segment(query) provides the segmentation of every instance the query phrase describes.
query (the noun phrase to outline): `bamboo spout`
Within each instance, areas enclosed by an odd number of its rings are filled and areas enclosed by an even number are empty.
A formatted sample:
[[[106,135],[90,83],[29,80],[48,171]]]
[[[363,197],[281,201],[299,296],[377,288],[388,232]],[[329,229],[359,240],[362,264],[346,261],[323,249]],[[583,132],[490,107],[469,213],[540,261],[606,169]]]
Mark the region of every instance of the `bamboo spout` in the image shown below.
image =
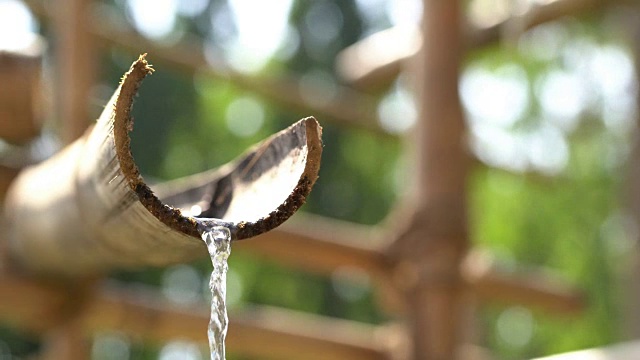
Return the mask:
[[[314,118],[306,118],[262,142],[235,161],[218,169],[159,186],[162,198],[170,201],[171,206],[161,201],[144,182],[131,155],[129,132],[133,129],[130,111],[138,88],[144,77],[153,71],[142,55],[126,74],[95,126],[82,137],[52,158],[21,173],[9,190],[5,204],[5,220],[11,257],[18,264],[36,272],[64,276],[85,276],[117,268],[133,268],[145,266],[161,266],[188,261],[206,253],[203,242],[199,238],[198,225],[204,221],[183,212],[197,205],[203,209],[202,216],[218,218],[231,229],[233,238],[237,240],[251,237],[275,228],[290,217],[303,204],[317,177],[322,149],[321,128]]]

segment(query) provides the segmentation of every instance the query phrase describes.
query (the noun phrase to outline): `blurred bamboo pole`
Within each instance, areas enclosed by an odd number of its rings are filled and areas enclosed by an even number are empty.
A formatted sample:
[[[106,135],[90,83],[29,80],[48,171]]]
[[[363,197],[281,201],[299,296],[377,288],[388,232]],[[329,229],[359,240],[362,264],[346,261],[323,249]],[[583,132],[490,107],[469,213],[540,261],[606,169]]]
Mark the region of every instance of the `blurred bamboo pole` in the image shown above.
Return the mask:
[[[87,360],[91,358],[91,351],[90,340],[78,325],[74,323],[74,319],[70,318],[67,323],[59,325],[49,331],[43,338],[42,348],[39,359],[42,360]]]
[[[97,60],[93,38],[87,31],[89,20],[88,16],[92,0],[61,0],[54,5],[53,27],[56,40],[55,47],[55,88],[59,90],[55,92],[54,112],[59,128],[58,134],[64,144],[69,144],[82,136],[89,124],[90,118],[88,108],[90,92],[97,75],[94,65]],[[43,338],[43,350],[41,356],[42,360],[75,360],[90,359],[91,353],[89,341],[79,327],[73,305],[67,300],[64,309],[60,323],[49,329]],[[71,228],[57,234],[49,234],[50,238],[59,235],[78,238],[68,231],[72,228],[79,230],[80,226],[67,223]],[[64,178],[72,179],[73,171],[56,174],[58,183],[64,183]],[[27,220],[35,228],[47,223],[36,218]],[[5,232],[16,231],[16,226],[6,226]],[[44,228],[42,241],[46,243],[46,227]],[[63,208],[68,210],[73,208],[67,203]],[[46,263],[47,256],[40,258]],[[38,196],[44,198],[48,195],[42,194]],[[64,186],[55,190],[63,190]],[[57,192],[53,197],[61,195]],[[53,213],[45,216],[53,217]],[[24,198],[16,200],[21,202]],[[54,253],[48,255],[55,257]],[[69,168],[65,165],[62,169]]]
[[[91,19],[92,0],[62,0],[51,6],[55,11],[53,16],[56,41],[55,56],[56,78],[56,88],[63,90],[56,92],[56,113],[61,129],[61,137],[64,143],[68,144],[80,137],[90,124],[89,97],[97,76],[97,66],[98,58],[96,54],[95,39],[88,30]]]
[[[103,14],[99,17],[89,13],[86,17],[91,24],[85,28],[86,35],[77,35],[82,41],[91,38],[94,42],[93,47],[108,48],[115,46],[136,54],[143,50],[153,56],[155,62],[185,72],[227,81],[241,88],[255,93],[277,104],[307,114],[311,113],[330,121],[336,121],[343,125],[359,129],[364,129],[381,136],[391,136],[382,130],[376,110],[376,100],[368,95],[360,93],[350,88],[334,84],[332,93],[327,96],[323,88],[316,86],[302,86],[300,79],[292,77],[262,78],[240,73],[221,61],[222,56],[214,61],[208,58],[202,42],[192,38],[187,38],[173,44],[169,47],[158,44],[138,34],[131,26],[120,23],[116,25],[110,22],[111,14]],[[35,14],[45,19],[53,17],[46,4],[43,0],[27,0],[25,1]],[[81,0],[64,0],[77,2]]]
[[[31,141],[40,134],[43,118],[42,71],[42,59],[45,45],[42,38],[36,37],[32,43],[26,45],[23,49],[9,52],[0,49],[0,138],[12,144],[23,145]],[[11,184],[18,175],[20,168],[27,164],[11,163],[1,163],[0,168],[0,200],[4,200],[5,195]],[[10,150],[4,149],[5,155]]]
[[[181,306],[164,299],[162,294],[149,288],[117,285],[113,283],[92,290],[81,306],[70,307],[77,299],[74,293],[26,278],[0,273],[0,317],[16,328],[38,333],[53,329],[50,333],[50,350],[45,354],[53,359],[86,359],[82,357],[66,357],[76,349],[70,346],[69,337],[80,341],[93,334],[106,331],[118,331],[137,339],[156,344],[160,344],[177,339],[184,339],[202,344],[207,344],[206,332],[209,316],[208,306],[201,302],[187,306]],[[227,345],[230,352],[241,355],[272,359],[293,360],[301,359],[310,360],[339,359],[344,360],[388,360],[396,343],[395,332],[383,327],[262,306],[257,306],[231,313]]]
[[[247,252],[277,261],[281,264],[308,272],[330,276],[337,270],[357,268],[363,270],[377,283],[379,292],[395,292],[384,296],[397,297],[396,289],[385,282],[392,282],[393,264],[381,248],[383,233],[381,229],[344,222],[306,214],[299,214],[288,222],[270,232],[261,235],[254,241],[240,242],[235,245],[237,252]],[[551,276],[541,269],[529,269],[523,272],[509,273],[500,272],[488,254],[472,250],[465,258],[461,265],[463,280],[483,302],[516,304],[560,315],[575,315],[585,307],[584,295],[574,287]],[[403,312],[395,299],[388,299],[393,301],[391,312]]]
[[[41,75],[42,59],[44,48],[44,41],[37,37],[33,43],[18,51],[4,51],[0,48],[0,138],[8,142],[16,144],[23,144],[35,138],[40,132],[43,120]]]
[[[369,92],[387,88],[406,66],[410,59],[416,55],[420,49],[420,33],[418,29],[412,32],[398,27],[385,30],[367,37],[345,49],[338,56],[337,68],[342,78],[355,88]],[[554,0],[541,2],[529,2],[527,10],[522,13],[499,20],[492,24],[480,25],[468,23],[464,25],[463,42],[468,50],[478,49],[500,40],[506,35],[509,39],[515,39],[523,32],[536,26],[557,20],[566,16],[575,16],[619,4],[631,4],[636,0]]]
[[[460,270],[468,248],[466,205],[466,184],[469,161],[464,136],[466,131],[458,94],[458,76],[462,47],[460,30],[461,16],[461,5],[459,1],[423,0],[423,7],[421,52],[415,64],[414,78],[418,107],[418,120],[415,131],[416,187],[409,200],[415,210],[395,242],[389,247],[388,252],[397,264],[394,275],[396,285],[403,290],[407,315],[405,320],[410,330],[412,347],[412,360],[448,360],[457,358],[462,337],[461,320],[465,299],[465,286]]]
[[[82,319],[82,315],[94,288],[93,281],[84,279],[72,284],[67,284],[66,289],[59,287],[59,291],[65,291],[65,300],[57,310],[57,315],[58,321],[46,331],[42,338],[42,348],[40,354],[40,360],[83,360],[91,358],[91,342],[90,337],[83,327]]]

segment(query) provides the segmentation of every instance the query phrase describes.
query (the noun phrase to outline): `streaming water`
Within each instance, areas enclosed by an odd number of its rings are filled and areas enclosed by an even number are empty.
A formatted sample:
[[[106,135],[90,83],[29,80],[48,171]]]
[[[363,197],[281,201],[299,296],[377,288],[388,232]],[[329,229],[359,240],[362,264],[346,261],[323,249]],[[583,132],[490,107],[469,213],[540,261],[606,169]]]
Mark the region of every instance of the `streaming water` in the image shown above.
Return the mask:
[[[227,260],[230,254],[231,248],[231,236],[228,228],[221,226],[213,226],[202,232],[202,238],[206,243],[211,259],[213,267],[209,285],[212,293],[211,306],[211,316],[209,325],[208,334],[211,356],[211,360],[225,360],[225,342],[228,326],[228,318],[226,306],[226,276],[228,268]]]

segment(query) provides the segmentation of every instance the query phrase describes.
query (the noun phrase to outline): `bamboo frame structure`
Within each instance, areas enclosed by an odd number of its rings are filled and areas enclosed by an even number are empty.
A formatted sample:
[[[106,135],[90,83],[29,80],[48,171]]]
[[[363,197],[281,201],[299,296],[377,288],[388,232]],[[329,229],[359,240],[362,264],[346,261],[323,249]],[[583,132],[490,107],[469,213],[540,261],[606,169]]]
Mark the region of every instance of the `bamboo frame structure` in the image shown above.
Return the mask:
[[[464,140],[465,126],[457,89],[462,47],[460,41],[461,4],[457,1],[424,0],[423,4],[422,31],[422,52],[415,64],[415,76],[416,97],[419,105],[415,139],[416,143],[416,188],[412,197],[415,210],[407,227],[389,249],[404,279],[404,296],[407,312],[411,314],[407,319],[412,345],[412,359],[453,359],[457,357],[458,344],[462,343],[461,316],[464,303],[464,287],[460,274],[460,266],[468,249],[466,210],[466,184],[469,161]]]
[[[230,333],[226,342],[231,349],[240,349],[243,354],[250,356],[264,356],[275,359],[298,359],[300,353],[308,354],[308,359],[323,359],[327,357],[345,359],[387,359],[386,329],[345,320],[331,319],[268,307],[253,307],[231,315]],[[206,331],[209,316],[205,303],[182,308],[163,299],[155,290],[136,287],[122,287],[111,284],[94,290],[86,304],[75,316],[75,324],[85,336],[106,331],[118,331],[154,343],[162,343],[178,338],[206,344]],[[3,275],[0,279],[0,294],[4,300],[0,304],[0,312],[4,321],[18,328],[36,333],[42,333],[64,322],[67,304],[75,301],[71,293],[30,279]],[[30,304],[24,304],[23,297],[30,299]]]
[[[88,104],[92,88],[98,75],[94,67],[97,62],[93,37],[84,31],[77,30],[87,28],[90,22],[91,2],[84,0],[63,0],[53,8],[54,25],[57,39],[56,45],[59,49],[55,52],[57,67],[57,86],[68,90],[58,93],[55,103],[58,118],[65,122],[61,124],[63,143],[68,144],[80,137],[88,127],[91,119]]]
[[[338,56],[337,65],[338,71],[343,79],[355,88],[368,92],[377,91],[387,88],[420,50],[421,34],[417,28],[413,31],[398,27],[389,29],[372,35],[358,42],[343,50]],[[554,0],[540,3],[529,3],[527,10],[516,16],[507,17],[493,24],[477,25],[470,23],[464,25],[463,39],[467,51],[484,47],[496,42],[506,36],[512,39],[517,39],[521,34],[534,27],[568,16],[572,16],[595,11],[618,4],[631,4],[633,0]],[[380,49],[384,49],[384,54],[377,55]]]
[[[157,44],[138,34],[134,29],[124,24],[115,25],[105,20],[105,17],[97,17],[88,15],[89,23],[85,33],[91,36],[94,43],[103,48],[115,47],[127,50],[136,55],[142,49],[153,55],[156,63],[192,74],[228,81],[239,87],[250,91],[286,108],[300,111],[306,114],[311,112],[327,121],[338,121],[342,125],[367,130],[382,136],[390,136],[380,128],[373,98],[347,87],[336,85],[335,91],[326,101],[318,102],[309,101],[308,99],[325,98],[321,89],[310,87],[304,96],[300,96],[300,79],[292,77],[267,78],[253,77],[238,72],[218,59],[214,62],[208,60],[201,42],[185,39],[168,47]],[[36,14],[46,19],[52,16],[44,0],[27,0],[25,1]],[[70,1],[88,1],[86,0],[66,0]]]
[[[375,281],[381,296],[389,295],[393,304],[387,308],[398,316],[402,323],[388,326],[374,326],[276,309],[260,308],[232,315],[228,343],[230,350],[246,355],[280,359],[298,359],[302,353],[305,359],[450,359],[463,356],[459,350],[467,340],[460,332],[461,315],[470,295],[481,300],[520,304],[559,314],[576,314],[585,306],[580,292],[539,272],[523,274],[505,274],[498,271],[484,255],[469,249],[466,231],[465,178],[471,163],[463,143],[465,131],[456,90],[459,61],[466,47],[461,33],[447,30],[450,25],[462,22],[458,2],[425,0],[425,19],[421,40],[422,55],[412,66],[417,70],[416,85],[422,103],[416,141],[418,194],[410,204],[413,212],[408,224],[391,244],[382,240],[399,230],[359,226],[312,216],[300,216],[274,230],[262,234],[255,241],[237,242],[237,250],[251,252],[309,272],[329,274],[340,268],[353,267],[365,270]],[[64,349],[70,357],[82,358],[85,339],[97,331],[118,330],[158,344],[179,337],[203,343],[208,312],[183,309],[159,300],[156,292],[95,284],[91,280],[78,288],[39,280],[16,273],[16,267],[3,267],[0,263],[0,319],[16,327],[49,336],[52,349]],[[163,62],[192,73],[199,72],[230,81],[287,106],[306,109],[343,120],[342,124],[378,131],[375,118],[366,109],[371,103],[367,96],[354,92],[343,98],[358,105],[346,110],[336,102],[321,108],[295,98],[280,95],[296,92],[273,90],[297,88],[286,81],[265,81],[214,67],[203,58],[197,45],[194,57],[177,56],[180,52],[142,41]],[[155,190],[160,199],[184,209],[201,202],[213,193],[204,184],[225,184],[234,172],[228,169],[202,174],[187,180],[159,186]],[[136,51],[142,39],[138,35],[112,36],[117,29],[105,22],[90,22],[87,33],[104,46],[115,46]],[[321,151],[320,141],[308,143],[320,134],[315,120],[307,119],[295,126],[297,133],[311,134],[292,148]],[[476,42],[495,41],[506,22],[481,32],[489,35]],[[82,307],[70,313],[70,292],[83,295]],[[104,270],[114,266],[141,265],[138,260],[126,264],[118,259],[104,261]],[[41,2],[27,1],[40,16],[49,16]],[[44,272],[61,267],[33,263],[26,267]],[[150,262],[159,265],[189,260],[190,256],[182,254],[168,261]],[[557,0],[557,3],[579,5],[578,0]],[[542,17],[539,21],[551,21],[559,12],[549,12],[555,16]],[[296,188],[301,178],[297,177],[287,188]],[[242,171],[240,160],[229,167]],[[200,243],[187,253],[200,252]],[[178,242],[194,240],[180,235]],[[591,0],[584,0],[580,5],[592,4]],[[65,274],[75,279],[78,273]],[[193,44],[180,44],[185,49]],[[271,230],[273,223],[262,230]]]

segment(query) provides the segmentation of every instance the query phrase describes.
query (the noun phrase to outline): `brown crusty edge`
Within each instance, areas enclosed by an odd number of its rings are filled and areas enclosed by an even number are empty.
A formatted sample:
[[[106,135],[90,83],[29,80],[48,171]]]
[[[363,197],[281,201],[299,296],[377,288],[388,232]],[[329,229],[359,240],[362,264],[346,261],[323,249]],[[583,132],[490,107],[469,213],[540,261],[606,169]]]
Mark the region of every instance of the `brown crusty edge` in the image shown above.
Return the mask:
[[[316,120],[312,117],[305,118],[265,140],[234,161],[218,170],[195,175],[155,187],[165,202],[161,201],[144,181],[131,153],[129,132],[133,130],[133,121],[131,115],[133,100],[143,79],[155,70],[146,62],[145,54],[139,57],[124,76],[121,83],[121,89],[116,104],[114,126],[114,136],[117,158],[130,187],[137,195],[139,200],[151,214],[172,229],[194,237],[200,237],[199,228],[206,221],[190,216],[184,216],[181,210],[168,205],[166,201],[183,204],[191,204],[202,203],[202,197],[208,184],[215,184],[223,177],[256,177],[251,181],[274,182],[292,176],[291,166],[284,168],[290,164],[302,167],[301,175],[285,200],[265,213],[257,219],[250,219],[239,221],[225,221],[223,212],[219,222],[230,228],[233,239],[240,240],[256,236],[277,227],[294,214],[305,202],[318,176],[322,151],[321,128]],[[263,174],[267,169],[277,171],[276,176],[262,176],[250,173],[253,169],[260,169]],[[260,156],[266,151],[274,152],[283,156]],[[250,201],[240,206],[253,206]],[[247,165],[247,159],[251,159],[251,164]],[[242,188],[251,187],[245,183]],[[237,196],[234,190],[231,196]]]

